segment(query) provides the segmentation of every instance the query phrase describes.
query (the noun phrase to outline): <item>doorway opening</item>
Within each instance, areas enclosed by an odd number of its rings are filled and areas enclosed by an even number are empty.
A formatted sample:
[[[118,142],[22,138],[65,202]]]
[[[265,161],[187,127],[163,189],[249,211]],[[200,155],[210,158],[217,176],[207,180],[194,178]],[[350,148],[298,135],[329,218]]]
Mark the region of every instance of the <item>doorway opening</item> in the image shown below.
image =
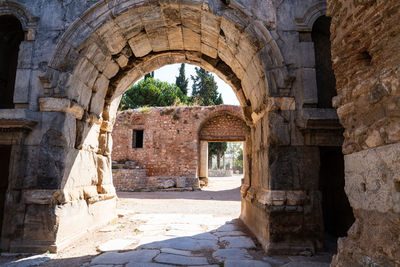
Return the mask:
[[[9,168],[10,162],[12,145],[0,145],[0,235],[1,237],[4,216],[4,212],[6,196],[9,180]]]
[[[344,189],[345,184],[344,173],[344,159],[341,147],[320,147],[320,188],[322,195],[322,202],[323,220],[325,233],[325,250],[335,252],[337,248],[337,238],[347,236],[347,232],[355,220],[352,209],[350,205]]]

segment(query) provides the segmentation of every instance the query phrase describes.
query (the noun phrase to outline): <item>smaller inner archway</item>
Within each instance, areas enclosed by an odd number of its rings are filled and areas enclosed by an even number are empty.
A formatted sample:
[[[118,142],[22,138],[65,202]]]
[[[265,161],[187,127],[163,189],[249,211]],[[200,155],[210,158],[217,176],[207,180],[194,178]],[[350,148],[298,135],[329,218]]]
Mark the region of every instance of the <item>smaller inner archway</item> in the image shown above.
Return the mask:
[[[336,82],[332,66],[331,54],[330,31],[331,19],[326,16],[321,16],[314,22],[312,30],[312,40],[314,43],[315,61],[316,75],[318,98],[318,108],[332,108],[332,98],[337,94],[336,89]]]
[[[222,112],[213,115],[204,122],[199,132],[199,142],[200,146],[199,153],[200,151],[199,160],[199,177],[201,181],[205,181],[205,184],[207,184],[208,178],[208,169],[212,166],[209,166],[209,142],[245,142],[248,134],[248,129],[243,119],[233,114],[226,112]]]
[[[14,108],[13,98],[14,96],[14,90],[19,49],[20,44],[24,39],[24,33],[20,21],[12,16],[7,15],[3,16],[0,16],[0,108],[5,109]]]

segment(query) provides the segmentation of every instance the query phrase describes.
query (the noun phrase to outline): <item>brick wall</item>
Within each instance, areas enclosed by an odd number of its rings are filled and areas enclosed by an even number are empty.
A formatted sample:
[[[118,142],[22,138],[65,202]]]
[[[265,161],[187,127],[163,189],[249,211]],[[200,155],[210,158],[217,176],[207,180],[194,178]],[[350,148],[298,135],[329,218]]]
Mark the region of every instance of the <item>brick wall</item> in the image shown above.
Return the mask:
[[[399,169],[400,147],[400,20],[400,0],[366,0],[360,1],[328,0],[328,12],[332,18],[332,47],[333,67],[336,75],[338,95],[334,100],[341,122],[345,128],[343,150],[345,154],[346,176],[345,190],[349,198],[356,220],[348,232],[348,236],[338,240],[338,253],[333,259],[332,266],[400,266],[400,251],[399,247],[400,235],[400,188]]]
[[[331,30],[333,67],[336,75],[338,96],[334,98],[334,104],[338,109],[338,114],[342,124],[345,128],[343,150],[345,154],[400,141],[400,123],[398,119],[400,107],[399,101],[400,93],[400,21],[399,17],[400,9],[400,1],[396,0],[378,1],[374,0],[360,1],[337,1],[329,0],[328,14],[333,17]]]
[[[237,106],[222,105],[213,107],[168,107],[132,110],[122,112],[118,114],[112,135],[113,137],[113,148],[112,157],[113,161],[118,161],[129,160],[137,162],[141,168],[145,169],[147,176],[174,177],[197,177],[198,163],[199,154],[198,150],[199,144],[199,132],[204,124],[204,130],[201,132],[206,136],[217,136],[219,140],[245,140],[247,128],[244,122],[241,118],[243,117],[241,107]],[[144,137],[143,148],[132,148],[132,130],[144,130]]]
[[[246,135],[246,128],[245,124],[242,119],[232,115],[225,113],[210,118],[202,125],[199,136],[201,140],[214,141],[245,141]]]

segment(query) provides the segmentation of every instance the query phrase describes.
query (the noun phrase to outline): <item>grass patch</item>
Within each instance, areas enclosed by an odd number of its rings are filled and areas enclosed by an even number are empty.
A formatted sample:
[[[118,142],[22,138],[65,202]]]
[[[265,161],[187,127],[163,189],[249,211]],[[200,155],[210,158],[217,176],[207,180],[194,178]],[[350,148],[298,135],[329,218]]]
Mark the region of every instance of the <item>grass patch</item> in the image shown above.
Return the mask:
[[[149,106],[146,106],[138,108],[138,111],[143,114],[147,114],[150,113],[151,109]]]

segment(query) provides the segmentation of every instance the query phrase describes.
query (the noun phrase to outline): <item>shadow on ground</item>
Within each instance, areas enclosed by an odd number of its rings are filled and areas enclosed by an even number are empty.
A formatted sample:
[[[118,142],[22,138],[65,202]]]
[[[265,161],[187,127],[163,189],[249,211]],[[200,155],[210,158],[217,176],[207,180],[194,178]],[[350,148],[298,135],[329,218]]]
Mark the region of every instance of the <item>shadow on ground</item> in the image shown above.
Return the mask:
[[[250,266],[257,267],[276,267],[280,266],[289,267],[328,267],[332,256],[328,254],[311,257],[287,256],[270,257],[265,254],[260,246],[254,238],[250,238],[247,228],[237,219],[227,222],[223,225],[211,231],[190,235],[183,235],[178,237],[154,236],[155,241],[139,243],[135,249],[127,250],[111,250],[95,256],[84,256],[80,257],[48,260],[38,265],[37,261],[31,265],[28,259],[22,259],[17,262],[11,262],[1,265],[10,267],[23,266],[38,266],[45,267],[56,266],[60,267],[81,266],[89,267],[94,266],[110,266],[142,267],[183,266],[199,266],[204,265],[232,267]],[[43,257],[48,257],[48,255],[43,255]]]
[[[118,192],[118,197],[122,198],[147,199],[179,199],[202,200],[206,200],[229,201],[241,201],[240,191],[240,187],[238,187],[233,189],[216,191],[209,191],[206,189],[199,191],[170,192],[157,192],[157,195],[154,194],[154,192]]]

